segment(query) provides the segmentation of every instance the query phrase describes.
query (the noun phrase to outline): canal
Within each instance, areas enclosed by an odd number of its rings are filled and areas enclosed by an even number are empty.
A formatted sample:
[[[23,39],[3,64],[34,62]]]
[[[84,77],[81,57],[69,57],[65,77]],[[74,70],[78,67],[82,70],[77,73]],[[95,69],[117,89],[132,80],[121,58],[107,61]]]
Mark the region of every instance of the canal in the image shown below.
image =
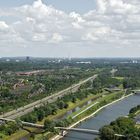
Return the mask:
[[[107,124],[108,124],[113,121],[119,117],[128,115],[130,109],[140,104],[140,96],[136,95],[123,99],[125,100],[123,100],[118,102],[107,107],[101,111],[95,116],[83,122],[76,127],[79,128],[90,129],[94,129],[98,130],[103,126]],[[65,140],[93,140],[98,136],[91,135],[93,134],[88,134],[76,132],[70,132],[62,139]]]

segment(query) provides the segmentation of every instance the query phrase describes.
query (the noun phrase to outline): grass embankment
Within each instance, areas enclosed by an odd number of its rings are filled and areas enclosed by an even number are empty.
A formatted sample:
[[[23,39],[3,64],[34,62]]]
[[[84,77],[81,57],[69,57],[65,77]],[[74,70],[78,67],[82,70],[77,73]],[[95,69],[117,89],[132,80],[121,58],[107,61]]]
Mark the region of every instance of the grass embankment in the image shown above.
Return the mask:
[[[124,96],[125,95],[120,92],[120,95],[119,94],[115,94],[118,95],[116,97],[114,96],[113,98],[112,94],[107,100],[111,102],[109,102],[104,105],[103,105],[97,109],[95,109],[97,110],[93,112],[88,115],[86,113],[84,117],[78,119],[77,122],[75,119],[76,122],[72,124],[72,125],[67,128],[70,128],[75,127],[77,125],[81,122],[95,115],[100,111],[106,107],[119,101],[123,100],[123,99],[133,95],[134,94],[131,94]],[[54,137],[50,140],[58,140],[62,138],[64,136],[60,136],[58,135]],[[64,135],[68,133],[66,131],[66,133]],[[118,97],[120,96],[120,98]]]
[[[107,92],[101,93],[97,95],[91,95],[89,96],[85,99],[81,101],[82,100],[79,100],[75,103],[69,102],[69,107],[66,109],[58,110],[56,114],[57,115],[51,115],[45,118],[40,122],[36,122],[39,124],[43,124],[46,118],[47,119],[53,120],[62,116],[66,114],[64,113],[68,113],[66,112],[75,108],[84,104],[90,100],[94,100],[95,98],[95,101],[94,101],[90,104],[84,107],[78,111],[71,114],[70,117],[73,117],[74,116],[85,109],[93,104],[98,101],[100,103],[98,104],[97,104],[90,108],[90,109],[79,115],[76,118],[74,122],[75,122],[86,116],[90,115],[91,113],[95,111],[103,105],[108,103],[116,99],[116,96],[122,96],[122,92],[119,92],[108,94],[105,96],[102,95],[106,93]],[[14,134],[10,135],[12,136],[6,137],[5,136],[5,140],[17,140],[21,138],[29,135],[29,132],[28,132],[24,130],[20,130],[18,131]],[[33,128],[28,128],[33,132],[37,131],[37,129]],[[49,134],[47,133],[45,134],[43,135],[45,135]],[[98,97],[102,97],[103,98],[98,98]],[[51,135],[50,133],[49,135]],[[31,137],[30,139],[32,139]]]
[[[118,80],[124,80],[124,77],[112,77]]]
[[[114,92],[116,93],[112,93],[103,97],[98,99],[98,100],[96,101],[100,103],[96,104],[88,110],[81,114],[76,117],[74,122],[75,122],[81,119],[82,118],[83,118],[91,114],[98,109],[103,106],[109,103],[110,103],[115,100],[120,98],[121,96],[122,98],[123,93],[121,92]],[[76,112],[72,114],[71,115],[72,118],[74,116],[86,108],[88,107],[86,105],[86,107],[77,112]],[[93,104],[96,102],[91,103]],[[92,104],[88,105],[89,106]]]
[[[66,114],[64,113],[68,113],[66,112],[69,111],[75,108],[84,104],[90,100],[92,100],[96,99],[100,97],[104,94],[106,93],[105,91],[105,93],[101,93],[97,95],[91,95],[86,98],[83,100],[77,100],[76,103],[69,102],[68,105],[69,103],[69,107],[66,109],[58,110],[56,114],[57,115],[51,115],[45,118],[40,122],[36,122],[39,124],[44,124],[45,119],[48,119],[53,120],[62,116]],[[4,140],[17,140],[30,134],[28,133],[30,132],[28,132],[24,130],[20,130],[10,136],[5,137]],[[31,130],[33,132],[37,131],[37,129],[33,128],[29,128],[29,130]]]
[[[114,92],[116,93],[112,93],[108,95],[104,96],[103,97],[96,100],[97,105],[96,103],[95,105],[95,101],[85,107],[78,111],[73,113],[69,116],[68,115],[68,119],[70,117],[76,116],[78,113],[78,116],[75,118],[74,119],[72,125],[73,126],[74,124],[74,127],[76,123],[76,125],[84,118],[85,118],[90,115],[94,112],[99,109],[103,106],[114,101],[115,100],[119,99],[120,98],[124,95],[123,92]],[[82,113],[82,114],[79,115],[80,111],[81,112],[87,108],[90,107],[91,105],[91,108],[90,108]],[[39,136],[42,137],[42,135]],[[39,137],[38,139],[40,139]],[[97,103],[98,102],[100,103]]]

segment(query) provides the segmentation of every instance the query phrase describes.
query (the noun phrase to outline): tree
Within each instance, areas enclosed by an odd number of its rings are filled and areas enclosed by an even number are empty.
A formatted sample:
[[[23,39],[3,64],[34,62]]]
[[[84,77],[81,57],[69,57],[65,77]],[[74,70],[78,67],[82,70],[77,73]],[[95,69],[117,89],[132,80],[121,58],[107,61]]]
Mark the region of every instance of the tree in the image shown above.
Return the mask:
[[[26,115],[22,117],[22,120],[26,122],[36,123],[38,119],[37,120],[37,115],[35,113],[31,113],[28,115]]]
[[[101,140],[138,140],[140,138],[139,135],[140,137],[139,129],[136,128],[133,119],[124,117],[121,117],[116,120],[110,123],[110,125],[104,126],[104,127],[100,129],[100,134],[101,134],[100,136]],[[116,134],[121,134],[127,136],[125,137],[118,137],[114,135]]]
[[[75,103],[76,103],[76,97],[72,97],[72,102]]]
[[[44,118],[45,114],[45,112],[41,109],[37,111],[38,122],[39,121],[40,121]]]
[[[102,140],[98,137],[96,138],[94,139],[96,140]]]
[[[127,135],[127,140],[139,140],[139,137],[138,136],[134,136],[134,134],[131,134]]]
[[[54,132],[55,128],[53,127],[55,127],[55,123],[52,121],[47,119],[46,121],[45,119],[44,126],[45,130],[49,132]]]
[[[114,140],[114,139],[115,135],[114,137],[115,133],[109,126],[104,126],[100,131],[100,136],[101,140]]]
[[[63,100],[61,102],[60,100],[57,104],[60,110],[61,109],[69,107],[68,106],[67,102],[66,104]]]
[[[7,97],[11,97],[12,94],[11,94],[9,89],[7,88],[2,88],[0,92],[0,96],[4,98]]]

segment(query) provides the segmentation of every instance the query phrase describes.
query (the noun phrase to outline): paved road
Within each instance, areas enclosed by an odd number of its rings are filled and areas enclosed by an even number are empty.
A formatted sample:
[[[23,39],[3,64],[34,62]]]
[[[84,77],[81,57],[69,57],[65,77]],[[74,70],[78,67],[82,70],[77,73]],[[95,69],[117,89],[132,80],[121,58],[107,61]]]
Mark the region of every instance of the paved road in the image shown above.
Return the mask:
[[[48,102],[50,103],[55,102],[58,98],[59,97],[63,97],[65,95],[70,93],[71,92],[76,92],[81,85],[91,80],[94,80],[98,75],[96,74],[86,79],[81,81],[77,84],[75,84],[71,86],[70,87],[63,90],[59,92],[55,93],[52,95],[39,100],[25,106],[21,107],[17,109],[6,113],[2,115],[0,115],[0,118],[4,118],[13,119],[20,117],[33,111],[35,107],[39,107],[43,105],[43,104]]]

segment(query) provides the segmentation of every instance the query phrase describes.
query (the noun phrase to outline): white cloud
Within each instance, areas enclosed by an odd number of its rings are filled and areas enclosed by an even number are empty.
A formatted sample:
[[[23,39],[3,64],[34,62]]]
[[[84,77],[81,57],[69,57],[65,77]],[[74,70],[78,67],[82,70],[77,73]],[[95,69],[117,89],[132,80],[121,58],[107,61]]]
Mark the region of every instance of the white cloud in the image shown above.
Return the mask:
[[[43,34],[34,34],[33,39],[32,37],[32,41],[41,41],[39,42],[44,41],[46,40],[46,38],[44,34]]]
[[[8,31],[9,27],[4,21],[0,21],[0,32],[3,32]]]
[[[13,17],[14,21],[12,20],[9,24],[4,21],[0,21],[0,40],[3,40],[1,44],[9,47],[9,42],[13,42],[13,46],[18,46],[16,45],[22,43],[24,47],[29,45],[33,47],[36,43],[41,46],[51,46],[51,44],[58,45],[65,43],[65,46],[68,46],[72,44],[75,46],[79,44],[84,46],[88,45],[102,47],[115,46],[119,45],[120,48],[127,44],[127,47],[132,46],[134,43],[137,48],[139,46],[140,28],[140,0],[96,0],[97,5],[95,9],[84,14],[83,15],[75,12],[72,12],[68,14],[51,6],[43,4],[41,0],[37,0],[31,5],[24,5],[20,7],[16,7],[8,10],[0,9],[0,13],[8,18],[9,15]],[[6,34],[2,34],[3,31]]]
[[[98,11],[100,13],[104,13],[102,14],[106,13],[113,14],[113,13],[120,14],[127,14],[125,13],[129,14],[133,14],[131,13],[135,14],[140,12],[140,8],[138,7],[139,6],[133,3],[133,4],[129,1],[131,0],[127,1],[129,0],[99,0],[97,1]],[[138,0],[137,1],[138,3]]]
[[[52,36],[52,39],[49,41],[53,43],[58,43],[62,41],[63,41],[63,37],[58,33],[54,33]]]

